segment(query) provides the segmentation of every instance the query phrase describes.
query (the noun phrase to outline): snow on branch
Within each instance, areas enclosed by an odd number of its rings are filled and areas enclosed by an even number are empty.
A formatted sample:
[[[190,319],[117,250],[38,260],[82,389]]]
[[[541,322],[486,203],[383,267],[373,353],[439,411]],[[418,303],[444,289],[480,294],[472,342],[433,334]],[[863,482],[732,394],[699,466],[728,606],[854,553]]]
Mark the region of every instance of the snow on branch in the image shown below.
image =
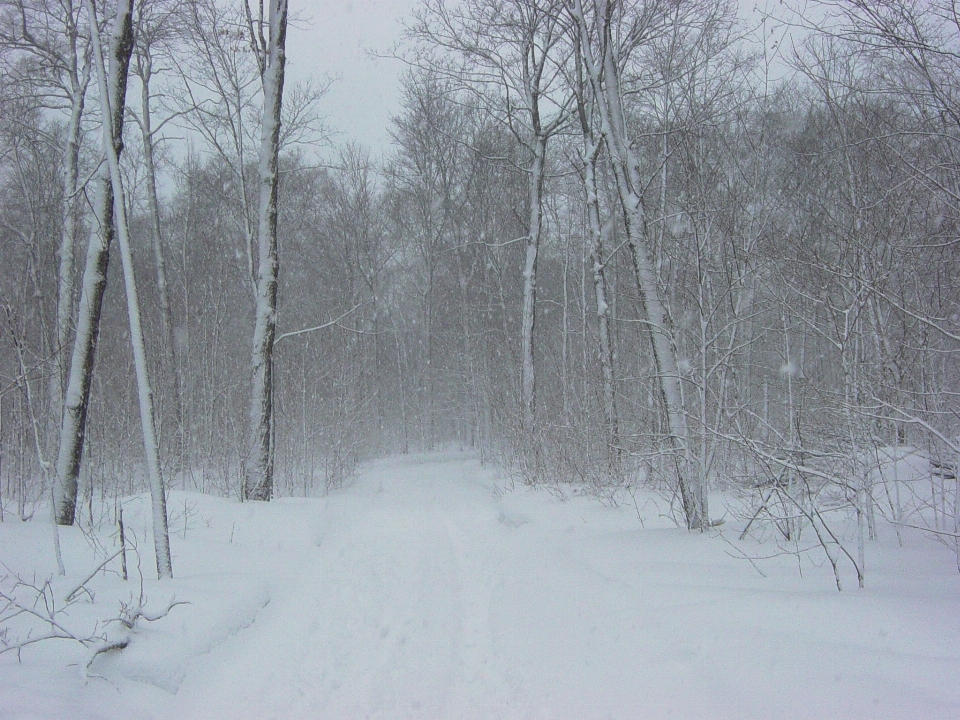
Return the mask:
[[[361,302],[334,319],[317,326],[284,333],[278,336],[274,342],[275,345],[285,338],[297,336],[321,330],[336,325],[367,303]]]
[[[137,600],[121,601],[118,615],[107,619],[80,617],[81,613],[68,612],[77,602],[83,590],[92,600],[93,596],[86,586],[94,576],[116,557],[118,552],[102,563],[79,584],[61,595],[56,592],[50,578],[42,582],[28,581],[15,574],[0,577],[0,653],[15,652],[19,658],[23,649],[31,645],[52,640],[64,640],[81,644],[87,653],[83,668],[86,675],[92,663],[99,655],[127,647],[139,621],[153,622],[162,619],[175,607],[188,603],[172,599],[155,609],[147,607],[147,601],[142,591]]]

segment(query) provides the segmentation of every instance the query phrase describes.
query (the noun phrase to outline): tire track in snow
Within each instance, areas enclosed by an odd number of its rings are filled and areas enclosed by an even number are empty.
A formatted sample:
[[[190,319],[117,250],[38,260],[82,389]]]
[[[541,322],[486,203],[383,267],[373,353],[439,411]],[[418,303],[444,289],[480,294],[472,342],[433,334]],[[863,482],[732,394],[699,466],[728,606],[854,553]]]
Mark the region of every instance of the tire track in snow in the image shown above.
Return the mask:
[[[453,682],[451,703],[453,711],[462,712],[470,707],[475,708],[482,700],[491,680],[488,670],[492,636],[490,625],[491,585],[481,581],[479,563],[471,560],[464,544],[462,532],[448,512],[442,512],[441,516],[449,537],[455,560],[460,610],[460,624],[457,648],[457,667]]]
[[[211,718],[224,698],[234,697],[231,718],[407,718],[484,717],[477,709],[490,706],[497,689],[490,616],[497,552],[502,552],[493,501],[459,461],[387,466],[326,499],[322,511],[312,518],[308,546],[284,549],[287,559],[276,567],[264,566],[273,600],[259,622],[234,639],[227,653],[195,669],[207,676],[206,697],[183,698],[186,718],[200,707]],[[276,528],[277,538],[285,538],[298,527]]]
[[[401,467],[332,499],[317,564],[325,590],[314,611],[321,619],[317,639],[320,649],[306,660],[316,678],[315,709],[320,708],[324,716],[404,718],[446,717],[457,668],[457,643],[462,622],[457,590],[456,561],[449,530],[437,506],[436,485],[430,476]]]

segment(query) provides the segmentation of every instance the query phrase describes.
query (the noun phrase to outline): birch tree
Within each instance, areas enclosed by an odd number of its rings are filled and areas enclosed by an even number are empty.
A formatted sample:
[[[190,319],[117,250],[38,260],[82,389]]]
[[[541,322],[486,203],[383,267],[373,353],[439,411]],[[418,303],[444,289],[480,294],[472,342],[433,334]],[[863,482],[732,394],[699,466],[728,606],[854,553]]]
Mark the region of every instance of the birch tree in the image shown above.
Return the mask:
[[[649,38],[636,70],[645,89],[639,100],[644,113],[652,114],[653,128],[641,133],[654,172],[651,193],[656,208],[651,226],[652,254],[661,287],[671,288],[664,298],[679,357],[686,359],[680,395],[688,421],[687,468],[692,484],[699,485],[704,496],[715,466],[719,425],[727,414],[732,375],[740,371],[737,353],[743,348],[744,319],[750,312],[754,274],[755,241],[738,218],[735,187],[740,178],[737,153],[755,128],[746,129],[741,139],[735,109],[750,97],[743,79],[753,68],[737,45],[736,8],[725,2],[687,3],[670,6],[664,36]],[[758,220],[762,200],[758,191],[752,205]]]
[[[65,353],[69,343],[72,326],[75,294],[74,280],[75,246],[82,225],[80,173],[80,154],[83,118],[90,75],[89,41],[81,22],[80,4],[70,0],[33,2],[15,0],[5,3],[0,42],[4,50],[15,54],[8,80],[32,87],[42,105],[48,105],[66,112],[61,155],[60,183],[62,195],[60,239],[58,253],[56,332],[53,359],[54,371],[49,374],[49,430],[45,439],[52,445],[56,443],[56,429],[62,407],[66,370]]]
[[[102,162],[98,171],[98,196],[96,204],[96,227],[90,236],[82,280],[74,343],[64,401],[57,462],[57,483],[54,500],[57,523],[69,526],[74,523],[80,467],[83,453],[91,384],[99,335],[103,298],[106,287],[110,248],[115,234],[114,211],[115,198],[108,162]],[[113,153],[119,158],[123,148],[123,128],[127,75],[133,46],[132,3],[118,3],[108,50],[108,76],[116,80],[107,88],[110,95],[102,104],[113,116],[102,121],[111,129]],[[95,23],[96,17],[91,13],[88,22]]]
[[[663,288],[659,284],[653,258],[643,201],[644,184],[639,159],[632,145],[624,106],[621,79],[623,56],[643,43],[651,34],[663,32],[665,16],[659,3],[644,3],[631,14],[623,4],[614,0],[594,0],[589,13],[585,12],[582,0],[571,0],[569,6],[578,48],[599,116],[601,133],[609,151],[641,301],[645,309],[652,339],[653,353],[659,388],[668,419],[668,438],[677,487],[681,498],[688,529],[702,529],[707,521],[706,494],[702,483],[690,473],[687,461],[688,429],[682,403],[675,337],[666,310]]]
[[[159,578],[172,578],[172,570],[166,510],[166,500],[157,439],[153,404],[132,254],[118,149],[114,141],[118,134],[112,123],[122,121],[122,115],[116,115],[110,105],[110,100],[119,101],[121,88],[125,88],[126,80],[118,73],[127,71],[128,65],[111,64],[109,77],[103,63],[93,1],[86,0],[90,20],[94,62],[98,79],[102,121],[102,138],[105,158],[115,201],[114,209],[123,270],[131,342],[137,381],[141,428],[152,497],[152,516],[156,565]],[[118,0],[114,24],[127,29],[121,31],[129,43],[132,39],[132,17],[134,0]],[[126,51],[128,59],[131,51],[129,47]]]
[[[157,62],[170,57],[169,48],[175,36],[179,0],[170,2],[146,2],[139,5],[136,20],[136,40],[132,65],[133,70],[140,82],[140,105],[135,115],[141,134],[150,239],[153,250],[162,328],[162,343],[173,400],[174,422],[172,438],[175,442],[174,456],[178,467],[183,459],[183,409],[174,330],[173,316],[169,294],[160,206],[157,185],[157,149],[163,127],[177,114],[170,114],[158,123],[154,121],[154,93],[153,85],[157,72]]]
[[[576,72],[573,83],[578,117],[582,136],[583,148],[581,152],[579,171],[584,190],[588,226],[591,267],[597,314],[598,351],[602,378],[602,400],[607,442],[609,447],[611,460],[616,460],[620,452],[619,421],[616,400],[616,378],[611,327],[611,310],[607,274],[607,264],[610,259],[606,254],[597,174],[602,150],[602,141],[596,130],[595,104],[591,101],[583,71],[583,63],[578,53],[576,60]]]
[[[259,15],[255,17],[245,1],[251,47],[257,60],[263,91],[263,107],[261,119],[261,140],[258,165],[259,195],[255,321],[251,362],[252,380],[249,425],[249,441],[244,480],[244,497],[255,500],[268,500],[272,497],[274,460],[273,415],[273,351],[276,329],[278,263],[277,242],[278,192],[279,180],[278,170],[288,5],[287,0],[268,0],[266,9],[261,2]]]

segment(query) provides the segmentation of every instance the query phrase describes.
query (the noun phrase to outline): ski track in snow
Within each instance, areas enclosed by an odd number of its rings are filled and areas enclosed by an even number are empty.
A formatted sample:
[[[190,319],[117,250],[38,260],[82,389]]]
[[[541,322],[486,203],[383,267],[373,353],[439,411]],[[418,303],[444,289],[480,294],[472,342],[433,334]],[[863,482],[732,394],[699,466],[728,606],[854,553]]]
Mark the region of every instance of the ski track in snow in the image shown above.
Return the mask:
[[[497,559],[482,532],[496,521],[490,489],[465,474],[463,462],[442,456],[426,463],[402,464],[392,471],[371,473],[350,488],[327,499],[312,547],[297,551],[298,562],[289,564],[292,575],[272,577],[271,603],[254,626],[234,641],[244,647],[241,658],[229,649],[177,693],[182,715],[212,717],[229,701],[234,717],[278,718],[323,716],[341,718],[395,718],[446,717],[478,708],[495,688],[496,680],[485,675],[490,653],[490,584]],[[478,506],[491,516],[478,518]]]
[[[800,579],[794,557],[763,561],[767,579],[728,554],[723,541],[676,529],[653,508],[641,529],[633,507],[610,508],[585,497],[561,501],[541,491],[495,492],[496,475],[462,453],[436,453],[369,464],[352,485],[321,499],[287,499],[248,505],[194,495],[203,523],[173,539],[177,597],[193,602],[139,633],[130,648],[97,662],[96,671],[110,679],[81,682],[51,650],[19,665],[0,657],[0,718],[323,719],[502,718],[512,720],[643,718],[960,718],[960,582],[935,545],[898,549],[891,543],[874,550],[868,591],[835,592],[827,569],[808,562]],[[153,582],[151,592],[171,587]]]

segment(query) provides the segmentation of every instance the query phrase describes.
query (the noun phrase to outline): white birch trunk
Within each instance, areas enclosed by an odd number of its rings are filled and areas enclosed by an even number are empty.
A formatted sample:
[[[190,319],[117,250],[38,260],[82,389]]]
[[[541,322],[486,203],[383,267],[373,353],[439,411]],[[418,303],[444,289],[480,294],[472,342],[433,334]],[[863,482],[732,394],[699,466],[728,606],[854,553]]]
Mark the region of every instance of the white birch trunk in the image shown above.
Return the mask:
[[[607,433],[607,439],[611,460],[616,461],[619,457],[619,433],[616,403],[614,359],[610,331],[610,310],[608,298],[603,241],[603,235],[596,178],[596,166],[599,153],[599,142],[591,137],[586,137],[586,161],[584,169],[584,180],[587,210],[591,236],[591,248],[592,270],[597,309],[599,348],[599,357],[603,382],[603,407]]]
[[[110,248],[115,233],[114,216],[114,195],[108,166],[104,162],[98,172],[99,193],[96,208],[98,227],[90,235],[82,281],[74,343],[64,399],[57,462],[57,480],[54,490],[54,503],[57,522],[62,525],[72,525],[75,517],[79,471],[82,459],[91,381],[99,335],[99,325],[106,283]],[[127,73],[133,42],[131,9],[118,2],[118,14],[114,22],[109,51],[109,74],[119,80],[109,90],[114,94],[109,97],[113,135],[111,142],[115,155],[119,157],[122,150],[122,135]]]
[[[264,95],[259,162],[259,217],[255,323],[251,364],[252,378],[248,455],[245,468],[244,495],[247,499],[268,500],[272,497],[274,454],[272,429],[273,419],[273,347],[275,338],[278,270],[277,238],[279,141],[284,73],[287,18],[287,0],[269,0],[268,19],[269,39],[260,56],[262,84]]]
[[[83,109],[83,98],[75,99],[67,129],[67,145],[62,164],[62,184],[64,197],[63,222],[59,252],[58,298],[57,309],[57,348],[62,350],[66,345],[69,331],[72,308],[74,259],[73,255],[77,223],[77,205],[76,200],[78,177],[80,134],[81,129],[80,122]],[[61,368],[56,379],[58,388],[63,381]]]
[[[574,0],[571,9],[578,33],[580,52],[601,120],[601,131],[610,153],[619,197],[624,213],[625,224],[641,301],[645,309],[651,334],[655,367],[668,421],[668,436],[676,472],[676,479],[689,529],[700,529],[705,525],[703,495],[689,474],[686,464],[688,434],[680,391],[678,366],[674,340],[649,248],[640,188],[639,165],[630,145],[624,117],[616,60],[613,53],[610,15],[597,14],[599,41],[598,58],[594,56],[594,46],[580,0]]]
[[[96,69],[100,88],[104,152],[116,201],[114,210],[124,278],[131,341],[138,391],[138,400],[143,440],[151,492],[153,531],[157,571],[160,579],[173,578],[166,510],[166,500],[156,433],[152,393],[149,380],[143,331],[126,214],[126,209],[118,149],[113,139],[119,134],[113,127],[113,122],[122,122],[122,114],[114,113],[110,105],[110,99],[119,99],[125,91],[127,64],[111,63],[109,77],[103,65],[92,0],[87,0]],[[127,27],[119,36],[115,29],[114,38],[121,37],[131,46],[125,49],[128,59],[132,48],[132,19],[133,0],[118,0],[114,26]]]
[[[89,69],[86,65],[81,72],[78,66],[70,68],[71,102],[70,115],[66,130],[66,145],[61,163],[61,187],[63,195],[61,240],[58,255],[58,288],[56,326],[55,367],[49,378],[49,398],[50,402],[48,442],[56,444],[62,413],[67,369],[66,354],[72,323],[74,295],[74,250],[79,221],[79,158],[82,128],[81,122],[85,106],[86,92],[89,81]],[[77,29],[72,26],[71,41],[72,58],[77,61]],[[68,17],[74,17],[71,7]]]
[[[540,238],[542,230],[542,200],[545,172],[546,138],[542,136],[534,136],[532,143],[532,159],[529,172],[529,224],[523,274],[523,298],[521,322],[522,344],[521,387],[522,417],[522,429],[527,438],[535,432],[536,387],[535,376],[534,340],[536,314],[536,277]]]

